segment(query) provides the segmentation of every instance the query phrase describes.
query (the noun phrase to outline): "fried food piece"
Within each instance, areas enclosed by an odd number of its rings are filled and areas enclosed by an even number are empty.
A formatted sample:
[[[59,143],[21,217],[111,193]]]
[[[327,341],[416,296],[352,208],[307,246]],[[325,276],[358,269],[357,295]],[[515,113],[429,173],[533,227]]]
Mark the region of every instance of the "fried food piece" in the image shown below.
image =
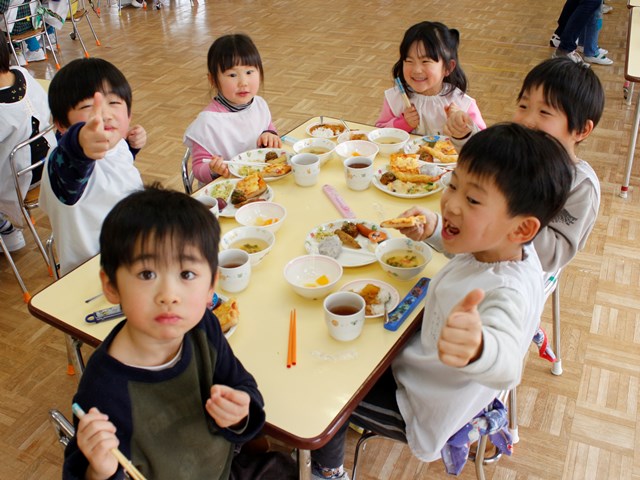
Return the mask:
[[[336,234],[344,246],[349,248],[356,249],[361,249],[360,245],[352,236],[340,229],[336,229],[334,233]]]
[[[239,323],[239,309],[236,299],[229,299],[229,300],[220,304],[213,312],[218,319],[223,333],[227,333],[231,328]]]
[[[391,183],[396,180],[396,176],[391,172],[386,172],[380,176],[380,183],[384,185]]]
[[[355,223],[351,222],[344,222],[341,228],[341,230],[351,236],[351,237],[356,238],[359,234],[358,228],[357,227]]]
[[[268,162],[274,160],[278,158],[278,154],[277,153],[273,151],[270,151],[266,153],[265,157],[265,161]]]

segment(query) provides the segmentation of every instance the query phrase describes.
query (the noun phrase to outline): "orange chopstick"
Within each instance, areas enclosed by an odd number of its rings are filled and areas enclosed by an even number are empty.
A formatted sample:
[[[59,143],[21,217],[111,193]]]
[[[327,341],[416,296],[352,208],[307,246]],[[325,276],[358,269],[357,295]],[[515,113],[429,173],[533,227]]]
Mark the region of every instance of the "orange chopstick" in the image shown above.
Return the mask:
[[[294,323],[293,316],[293,311],[291,311],[290,316],[289,332],[288,341],[287,364],[287,368],[290,368],[292,366],[293,344],[293,321]]]
[[[292,365],[296,365],[297,361],[297,313],[295,309],[295,307],[292,312],[293,319],[293,323],[292,346]]]

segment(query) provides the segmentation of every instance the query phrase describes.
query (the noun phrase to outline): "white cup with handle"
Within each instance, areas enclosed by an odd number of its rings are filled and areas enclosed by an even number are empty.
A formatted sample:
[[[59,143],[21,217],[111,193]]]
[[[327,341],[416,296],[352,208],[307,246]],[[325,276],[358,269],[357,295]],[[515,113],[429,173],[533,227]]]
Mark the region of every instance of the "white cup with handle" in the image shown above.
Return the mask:
[[[239,249],[229,249],[219,252],[218,258],[219,284],[222,289],[230,293],[236,293],[242,291],[248,287],[250,281],[251,271],[251,265],[249,255],[246,251]]]
[[[301,153],[293,156],[290,161],[291,163],[295,182],[297,185],[305,187],[315,185],[317,182],[320,170],[320,160],[318,155],[307,153]]]

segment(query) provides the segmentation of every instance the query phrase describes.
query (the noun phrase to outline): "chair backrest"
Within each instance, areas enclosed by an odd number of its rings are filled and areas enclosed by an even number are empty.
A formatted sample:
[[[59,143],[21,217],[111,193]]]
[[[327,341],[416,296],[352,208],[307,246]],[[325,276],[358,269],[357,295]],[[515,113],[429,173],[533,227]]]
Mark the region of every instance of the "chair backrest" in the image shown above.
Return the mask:
[[[190,159],[190,150],[188,147],[182,159],[181,166],[181,172],[184,189],[186,194],[191,195],[193,192],[194,173],[190,171],[190,167],[189,163]]]

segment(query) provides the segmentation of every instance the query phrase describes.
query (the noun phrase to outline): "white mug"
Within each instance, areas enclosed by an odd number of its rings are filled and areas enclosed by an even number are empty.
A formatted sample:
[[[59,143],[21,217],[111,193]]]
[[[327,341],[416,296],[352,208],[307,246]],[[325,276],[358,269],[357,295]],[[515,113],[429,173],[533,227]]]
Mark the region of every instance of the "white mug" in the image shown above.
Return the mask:
[[[196,200],[208,207],[211,213],[217,218],[219,214],[219,209],[217,199],[210,196],[211,195],[204,194],[197,197],[196,196]]]
[[[300,186],[311,186],[316,184],[320,170],[320,163],[319,156],[311,153],[301,153],[293,156],[290,160],[292,167],[295,183]]]
[[[251,267],[249,255],[246,251],[238,249],[229,249],[219,252],[218,258],[219,284],[222,289],[230,293],[237,293],[247,288],[249,284],[251,271]]]
[[[341,291],[330,294],[326,297],[323,303],[324,314],[326,323],[330,334],[334,339],[341,341],[350,341],[355,339],[361,334],[365,321],[365,300],[358,294],[354,292]]]
[[[349,188],[357,191],[366,190],[369,186],[373,177],[374,171],[373,158],[362,156],[356,156],[354,157],[350,157],[344,160],[344,170],[346,183]]]

